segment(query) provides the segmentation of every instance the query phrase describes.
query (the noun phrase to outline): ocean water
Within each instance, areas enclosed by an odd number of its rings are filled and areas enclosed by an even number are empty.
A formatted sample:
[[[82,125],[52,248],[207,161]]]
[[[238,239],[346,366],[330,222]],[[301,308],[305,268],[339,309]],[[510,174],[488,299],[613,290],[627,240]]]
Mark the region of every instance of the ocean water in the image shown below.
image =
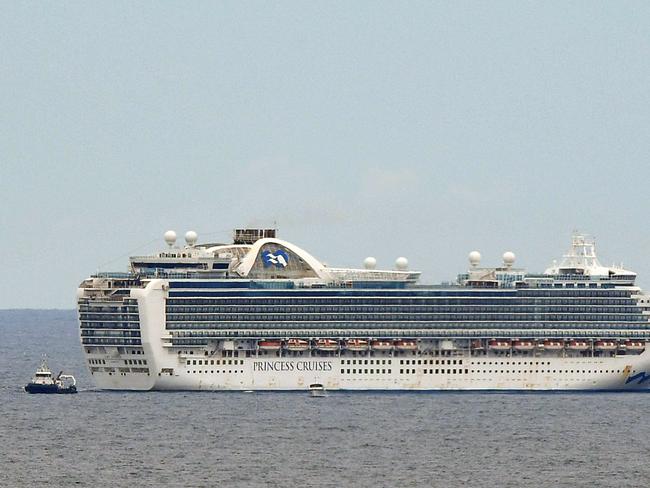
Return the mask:
[[[578,487],[641,487],[650,486],[650,423],[645,420],[650,408],[650,395],[642,393],[524,394],[468,393],[332,393],[324,399],[296,393],[120,393],[95,390],[83,363],[74,311],[24,311],[0,311],[0,486],[223,487],[292,486],[323,487],[449,487],[464,486],[487,487],[557,486]],[[28,395],[22,390],[39,364],[41,353],[47,353],[52,371],[64,370],[75,374],[80,392],[76,395]]]

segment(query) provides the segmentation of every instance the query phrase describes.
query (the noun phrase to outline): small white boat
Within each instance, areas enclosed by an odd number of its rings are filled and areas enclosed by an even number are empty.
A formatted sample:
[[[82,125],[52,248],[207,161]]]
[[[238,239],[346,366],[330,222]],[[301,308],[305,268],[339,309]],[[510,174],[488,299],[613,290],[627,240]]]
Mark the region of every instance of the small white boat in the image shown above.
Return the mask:
[[[290,351],[304,351],[308,350],[310,346],[309,341],[302,339],[296,338],[287,340],[287,349]]]
[[[567,346],[568,349],[576,351],[582,351],[589,350],[591,346],[590,345],[587,341],[575,340],[570,340]]]
[[[550,339],[552,340],[545,340],[543,344],[543,348],[546,350],[553,350],[551,351],[562,350],[564,347],[564,342],[561,340],[554,340]]]
[[[640,341],[629,340],[625,342],[625,348],[629,351],[637,351],[644,350],[645,348],[645,342],[641,341]]]
[[[326,397],[327,395],[326,391],[323,385],[321,384],[310,384],[309,389],[310,395],[313,397]]]
[[[275,351],[279,350],[282,346],[282,342],[278,340],[262,340],[258,342],[258,346],[260,350]]]
[[[514,340],[512,343],[513,350],[514,349],[518,351],[531,351],[535,349],[535,344],[533,341],[527,340]]]
[[[339,342],[333,339],[318,339],[316,343],[316,347],[318,350],[325,351],[334,351],[338,350],[339,346]]]
[[[363,351],[367,350],[369,345],[367,340],[363,339],[357,339],[350,339],[346,341],[346,347],[348,350],[355,351]]]
[[[376,340],[372,341],[371,346],[373,350],[384,351],[389,351],[393,348],[393,344],[392,341],[388,340]]]
[[[402,351],[410,351],[417,350],[418,346],[417,347],[417,342],[414,340],[397,340],[394,344],[396,349]]]
[[[618,345],[616,341],[610,340],[600,340],[595,342],[595,348],[596,350],[605,351],[612,351],[617,349]]]
[[[500,340],[494,339],[489,341],[488,340],[488,345],[489,349],[497,351],[506,351],[510,350],[511,346],[511,344],[510,340]]]

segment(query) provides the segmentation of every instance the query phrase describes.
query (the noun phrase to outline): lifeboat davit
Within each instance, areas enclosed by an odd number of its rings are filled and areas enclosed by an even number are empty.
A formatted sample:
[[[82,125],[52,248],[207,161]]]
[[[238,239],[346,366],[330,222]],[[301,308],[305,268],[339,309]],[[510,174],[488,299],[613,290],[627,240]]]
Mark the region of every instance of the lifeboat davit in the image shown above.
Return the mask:
[[[628,350],[632,351],[641,350],[645,349],[645,342],[641,341],[629,340],[625,342],[625,348]]]
[[[408,351],[406,350],[410,351],[417,350],[417,342],[414,340],[397,340],[394,345],[397,350]]]
[[[282,347],[282,342],[278,340],[262,340],[257,343],[260,350],[278,350]]]
[[[615,350],[619,347],[616,341],[606,340],[600,340],[595,342],[595,349],[603,351],[608,351]]]
[[[543,348],[546,350],[560,350],[564,348],[564,343],[562,340],[550,339],[549,340],[545,340],[543,343]]]
[[[309,349],[310,345],[308,340],[302,339],[295,338],[287,340],[287,349],[291,351],[305,351]]]
[[[356,339],[350,339],[346,341],[346,349],[353,351],[364,351],[368,349],[369,345],[368,340],[363,339],[354,338]]]
[[[489,341],[488,342],[488,348],[492,350],[499,351],[503,351],[510,350],[511,346],[511,344],[510,340],[503,340],[493,339]]]
[[[316,343],[316,348],[323,351],[334,351],[338,349],[339,345],[337,340],[331,339],[318,339]]]
[[[387,351],[393,349],[393,345],[392,341],[386,340],[375,340],[371,342],[371,348],[374,350],[383,351]]]
[[[528,340],[516,340],[512,342],[512,346],[514,350],[521,351],[530,351],[534,349],[536,344],[532,341]]]
[[[567,345],[567,348],[571,350],[582,351],[590,349],[590,344],[586,341],[574,340],[570,340]]]

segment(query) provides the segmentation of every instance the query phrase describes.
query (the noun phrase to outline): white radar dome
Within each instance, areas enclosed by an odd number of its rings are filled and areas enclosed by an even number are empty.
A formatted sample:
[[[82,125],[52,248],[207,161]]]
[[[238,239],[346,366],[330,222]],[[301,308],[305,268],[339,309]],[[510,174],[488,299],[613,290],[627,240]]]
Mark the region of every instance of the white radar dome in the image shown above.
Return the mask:
[[[514,264],[516,257],[514,253],[510,251],[508,251],[503,254],[502,259],[503,259],[503,263],[508,267],[512,266]]]
[[[165,232],[164,237],[165,242],[171,247],[175,244],[177,236],[176,234],[173,230],[169,230]]]
[[[469,261],[471,265],[471,266],[475,267],[479,265],[481,259],[481,255],[480,252],[476,251],[471,251],[468,256]]]
[[[408,267],[408,262],[407,258],[403,257],[398,257],[395,262],[395,266],[397,270],[403,271],[407,269]]]
[[[197,241],[198,237],[197,233],[194,231],[187,231],[185,235],[185,239],[187,244],[191,247],[195,245]]]
[[[372,270],[370,269],[375,269],[377,262],[377,260],[373,257],[368,257],[364,258],[363,265],[365,269],[367,269]]]

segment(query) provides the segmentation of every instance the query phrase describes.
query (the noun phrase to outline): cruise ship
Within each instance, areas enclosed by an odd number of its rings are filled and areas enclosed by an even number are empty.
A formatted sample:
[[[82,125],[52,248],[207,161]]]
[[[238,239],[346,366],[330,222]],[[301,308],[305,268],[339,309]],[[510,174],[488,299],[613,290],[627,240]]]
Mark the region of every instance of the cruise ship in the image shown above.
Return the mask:
[[[186,232],[184,245],[178,245],[175,231],[164,234],[167,247],[154,255],[130,257],[128,273],[98,273],[80,283],[77,294],[80,334],[85,360],[97,388],[113,390],[309,390],[312,386],[329,390],[646,390],[650,384],[650,297],[635,285],[636,274],[619,266],[604,267],[596,257],[594,240],[574,233],[569,251],[542,274],[532,274],[515,266],[515,254],[506,251],[499,266],[483,268],[479,251],[469,252],[469,269],[449,285],[419,285],[420,272],[410,270],[406,258],[397,258],[393,269],[376,269],[376,259],[367,257],[359,269],[329,267],[302,248],[276,237],[276,229],[237,229],[232,244],[199,244],[196,232]]]

